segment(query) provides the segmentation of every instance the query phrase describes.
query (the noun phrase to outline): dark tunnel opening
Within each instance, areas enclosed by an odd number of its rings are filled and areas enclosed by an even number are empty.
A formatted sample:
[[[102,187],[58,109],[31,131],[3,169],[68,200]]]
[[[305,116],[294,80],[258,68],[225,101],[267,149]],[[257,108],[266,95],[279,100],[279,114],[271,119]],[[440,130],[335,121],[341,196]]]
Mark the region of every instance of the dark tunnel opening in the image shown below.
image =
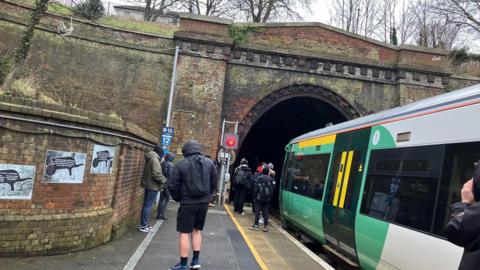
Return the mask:
[[[311,97],[294,97],[278,103],[261,116],[248,132],[240,147],[236,160],[235,167],[239,165],[240,159],[244,157],[249,161],[249,165],[253,170],[262,162],[273,163],[276,176],[277,190],[271,204],[271,208],[278,209],[278,190],[285,154],[284,150],[286,145],[294,138],[304,133],[324,127],[329,123],[336,124],[347,120],[346,116],[333,106],[322,100]],[[247,195],[247,201],[251,201],[251,195]],[[229,199],[233,200],[233,196]]]

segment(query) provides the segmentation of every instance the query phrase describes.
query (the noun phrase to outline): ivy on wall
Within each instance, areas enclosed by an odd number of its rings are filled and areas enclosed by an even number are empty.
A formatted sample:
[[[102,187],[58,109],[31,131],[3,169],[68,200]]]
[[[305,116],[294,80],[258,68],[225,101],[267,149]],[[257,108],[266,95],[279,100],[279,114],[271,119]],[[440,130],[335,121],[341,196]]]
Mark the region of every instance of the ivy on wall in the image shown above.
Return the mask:
[[[239,26],[239,25],[230,24],[228,27],[228,31],[230,38],[232,38],[235,46],[242,43],[246,41],[251,33],[253,33],[258,31],[260,30],[256,27],[251,25],[243,25]]]

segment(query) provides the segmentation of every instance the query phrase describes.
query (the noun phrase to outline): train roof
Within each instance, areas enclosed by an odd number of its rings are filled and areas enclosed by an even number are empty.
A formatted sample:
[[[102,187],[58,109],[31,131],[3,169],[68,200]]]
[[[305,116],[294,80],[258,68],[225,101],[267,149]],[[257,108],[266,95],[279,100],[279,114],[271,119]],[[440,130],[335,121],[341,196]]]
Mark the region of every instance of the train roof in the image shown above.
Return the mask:
[[[445,107],[477,99],[480,99],[480,83],[472,86],[440,95],[414,102],[406,105],[383,111],[370,115],[320,129],[309,132],[293,139],[290,143],[295,143],[306,139],[318,137],[325,135],[338,133],[364,126],[371,126],[386,121],[410,115],[432,110],[436,110]]]

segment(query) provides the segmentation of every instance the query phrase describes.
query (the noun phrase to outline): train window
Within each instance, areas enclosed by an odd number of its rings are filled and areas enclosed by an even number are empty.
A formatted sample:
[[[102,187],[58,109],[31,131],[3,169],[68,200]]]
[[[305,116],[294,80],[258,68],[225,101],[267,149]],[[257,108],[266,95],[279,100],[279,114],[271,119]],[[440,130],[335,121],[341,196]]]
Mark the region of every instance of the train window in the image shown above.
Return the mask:
[[[345,161],[342,162],[342,157],[343,153],[341,152],[337,153],[335,157],[335,161],[333,163],[333,174],[331,178],[334,181],[330,181],[333,183],[328,185],[327,195],[328,194],[329,196],[329,200],[327,201],[331,204],[333,204],[337,182],[338,180],[338,176],[340,171],[343,171],[343,164]]]
[[[443,160],[444,146],[429,146],[425,147],[403,148],[372,151],[370,162],[370,168],[367,175],[362,202],[361,213],[390,222],[427,232],[431,231],[435,207],[435,202]],[[377,164],[381,163],[385,163],[385,160],[399,160],[399,167],[392,170],[378,170]]]
[[[289,151],[286,157],[285,163],[281,177],[282,177],[282,182],[281,180],[282,185],[281,186],[283,190],[289,190],[292,180],[291,172],[291,168],[293,165],[294,159],[293,161],[294,153]]]
[[[357,177],[359,171],[360,159],[361,157],[360,152],[356,151],[351,154],[353,155],[350,167],[350,172],[348,178],[348,182],[344,204],[343,208],[348,209],[350,209],[352,204],[352,200],[353,194],[355,188]],[[343,181],[343,185],[346,185],[346,177]]]
[[[330,156],[330,154],[320,154],[318,155],[308,155],[296,156],[292,165],[289,169],[292,180],[292,184],[291,191],[295,193],[316,199],[322,200],[323,193],[326,177]]]
[[[444,166],[444,170],[439,191],[435,221],[433,233],[440,236],[444,237],[444,229],[449,219],[450,213],[450,205],[461,200],[461,189],[464,183],[472,177],[474,171],[474,167],[473,163],[480,159],[480,142],[474,143],[467,143],[447,145],[446,150]]]

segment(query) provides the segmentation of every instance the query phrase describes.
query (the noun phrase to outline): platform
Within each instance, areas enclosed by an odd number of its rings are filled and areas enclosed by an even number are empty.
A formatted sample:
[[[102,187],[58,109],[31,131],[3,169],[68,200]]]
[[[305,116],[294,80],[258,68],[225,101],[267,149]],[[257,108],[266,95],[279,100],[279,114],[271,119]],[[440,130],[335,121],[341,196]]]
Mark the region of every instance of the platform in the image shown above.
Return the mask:
[[[233,214],[227,205],[227,209],[223,207],[210,208],[208,214],[203,236],[203,245],[201,253],[202,270],[225,270],[322,269],[332,269],[324,262],[306,249],[277,225],[272,224],[269,232],[251,231],[247,229],[253,222],[253,216],[249,210],[244,216]],[[147,234],[135,231],[130,232],[120,239],[90,250],[65,255],[25,258],[0,258],[0,269],[32,270],[51,269],[112,270],[116,269],[125,270],[140,270],[155,269],[166,270],[171,266],[178,262],[178,234],[175,230],[176,222],[176,204],[170,204],[167,221],[151,221],[155,223],[153,231]]]

